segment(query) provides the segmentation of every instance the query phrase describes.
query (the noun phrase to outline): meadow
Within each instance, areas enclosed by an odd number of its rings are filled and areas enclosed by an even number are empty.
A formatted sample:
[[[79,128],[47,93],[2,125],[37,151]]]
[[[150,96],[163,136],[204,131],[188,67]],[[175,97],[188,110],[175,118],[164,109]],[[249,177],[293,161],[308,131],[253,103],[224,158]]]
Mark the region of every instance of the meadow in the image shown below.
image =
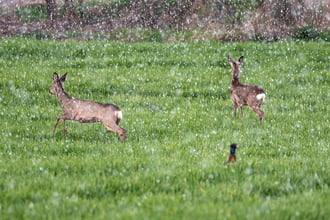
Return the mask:
[[[330,42],[285,41],[269,43],[251,42],[216,42],[152,43],[148,42],[130,43],[103,41],[68,41],[38,40],[31,38],[6,38],[0,41],[0,101],[1,105],[0,174],[0,219],[255,219],[327,219],[330,215],[329,209],[330,197],[329,107],[330,101]],[[124,144],[118,140],[116,134],[108,131],[100,123],[84,124],[67,121],[68,136],[61,132],[61,121],[56,132],[51,132],[56,118],[62,112],[56,97],[49,94],[53,72],[68,73],[64,89],[73,97],[117,104],[123,111],[123,119],[119,125],[128,130],[128,139]],[[261,85],[267,93],[266,100],[262,107],[265,112],[264,121],[259,121],[257,115],[245,106],[245,119],[232,117],[232,105],[229,95],[231,76],[230,66],[225,57],[229,55],[236,59],[241,55],[245,57],[241,79],[244,83]],[[224,164],[229,154],[229,145],[234,142],[239,145],[236,164]]]

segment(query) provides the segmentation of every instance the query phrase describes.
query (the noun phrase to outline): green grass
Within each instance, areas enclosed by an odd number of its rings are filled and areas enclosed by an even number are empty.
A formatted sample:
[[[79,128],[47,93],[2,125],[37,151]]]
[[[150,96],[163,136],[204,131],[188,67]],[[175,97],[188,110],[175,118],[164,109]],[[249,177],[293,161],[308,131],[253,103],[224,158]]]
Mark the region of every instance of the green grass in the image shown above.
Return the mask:
[[[29,38],[13,38],[0,40],[0,101],[1,105],[0,174],[0,219],[327,219],[330,214],[328,207],[330,201],[329,142],[330,59],[329,54],[330,47],[328,42],[298,42],[288,41],[272,43],[223,43],[215,42],[164,44],[156,43],[126,43],[99,41],[80,42],[76,41],[40,41]],[[74,122],[67,122],[68,135],[61,134],[60,126],[54,135],[52,129],[56,116],[62,113],[56,97],[48,94],[54,70],[61,74],[68,71],[65,89],[72,97],[115,103],[122,108],[124,115],[121,125],[129,131],[127,143],[121,143],[115,134],[107,131],[102,124],[81,124]],[[251,110],[244,108],[245,116],[244,120],[232,117],[232,104],[229,97],[229,89],[231,78],[230,67],[226,59],[227,54],[234,57],[245,56],[241,82],[261,85],[267,93],[266,101],[263,106],[265,117],[261,123]],[[229,145],[233,142],[239,143],[237,164],[223,165],[229,154]]]

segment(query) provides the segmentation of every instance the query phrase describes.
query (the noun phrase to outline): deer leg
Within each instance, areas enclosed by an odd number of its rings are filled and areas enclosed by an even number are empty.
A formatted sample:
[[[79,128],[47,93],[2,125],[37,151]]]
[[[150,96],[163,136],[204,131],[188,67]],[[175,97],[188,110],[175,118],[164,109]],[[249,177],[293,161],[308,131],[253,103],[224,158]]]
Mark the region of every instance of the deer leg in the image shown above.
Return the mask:
[[[126,139],[126,132],[128,132],[124,129],[120,127],[115,123],[103,123],[105,127],[109,130],[114,132],[117,133],[121,141],[125,141]]]
[[[255,112],[257,112],[255,113],[259,116],[259,120],[262,120],[263,118],[264,112],[258,107],[254,107],[251,109]]]
[[[67,129],[66,131],[65,124],[66,120],[64,118],[63,120],[62,131],[64,134],[68,134]]]
[[[240,107],[241,114],[242,120],[244,117],[243,108],[242,104]]]
[[[238,107],[235,103],[234,105],[233,113],[233,117],[236,117]]]
[[[122,131],[119,135],[119,139],[120,137],[121,141],[125,141],[127,137],[126,134],[127,133],[126,129],[121,128]]]
[[[56,120],[55,124],[53,128],[53,133],[54,133],[57,127],[58,123],[60,119],[61,118],[57,117]]]
[[[259,119],[262,120],[264,115],[264,112],[260,109]]]
[[[55,132],[56,129],[58,124],[61,119],[63,120],[63,125],[62,129],[63,133],[67,134],[68,133],[65,128],[65,117],[62,115],[61,115],[57,117],[55,124],[53,128],[53,132]]]

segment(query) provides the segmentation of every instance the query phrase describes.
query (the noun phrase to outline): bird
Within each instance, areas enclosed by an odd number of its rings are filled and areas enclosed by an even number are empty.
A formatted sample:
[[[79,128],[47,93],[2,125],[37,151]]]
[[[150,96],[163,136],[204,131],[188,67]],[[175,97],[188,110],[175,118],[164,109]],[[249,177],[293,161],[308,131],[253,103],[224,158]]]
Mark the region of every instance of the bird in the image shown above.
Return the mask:
[[[238,148],[238,145],[236,143],[232,143],[230,146],[230,154],[226,163],[232,163],[236,162],[236,157],[235,153],[237,148]]]

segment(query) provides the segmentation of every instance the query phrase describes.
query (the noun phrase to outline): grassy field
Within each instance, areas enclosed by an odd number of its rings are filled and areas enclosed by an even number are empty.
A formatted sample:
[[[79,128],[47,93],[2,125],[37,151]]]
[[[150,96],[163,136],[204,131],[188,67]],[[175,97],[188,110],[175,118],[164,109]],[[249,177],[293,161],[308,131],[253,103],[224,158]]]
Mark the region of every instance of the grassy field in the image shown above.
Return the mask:
[[[330,82],[330,44],[325,42],[296,42],[290,41],[270,43],[224,43],[216,42],[167,44],[153,43],[126,43],[99,41],[82,42],[74,41],[42,41],[20,38],[0,40],[0,101],[1,105],[0,174],[0,219],[268,219],[327,219],[330,215],[330,173],[329,130]],[[68,72],[65,88],[69,95],[78,98],[115,103],[123,109],[124,118],[120,125],[129,131],[126,143],[119,142],[115,133],[106,131],[102,124],[82,124],[67,121],[68,136],[63,134],[59,128],[53,135],[52,128],[61,109],[56,97],[48,94],[54,70],[61,74]],[[230,66],[226,59],[227,54],[233,57],[245,56],[241,82],[261,85],[267,93],[266,101],[263,106],[265,117],[261,123],[254,112],[245,107],[245,119],[232,117],[232,104],[229,97],[231,74]],[[229,154],[229,145],[234,142],[238,143],[237,164],[223,165]]]

